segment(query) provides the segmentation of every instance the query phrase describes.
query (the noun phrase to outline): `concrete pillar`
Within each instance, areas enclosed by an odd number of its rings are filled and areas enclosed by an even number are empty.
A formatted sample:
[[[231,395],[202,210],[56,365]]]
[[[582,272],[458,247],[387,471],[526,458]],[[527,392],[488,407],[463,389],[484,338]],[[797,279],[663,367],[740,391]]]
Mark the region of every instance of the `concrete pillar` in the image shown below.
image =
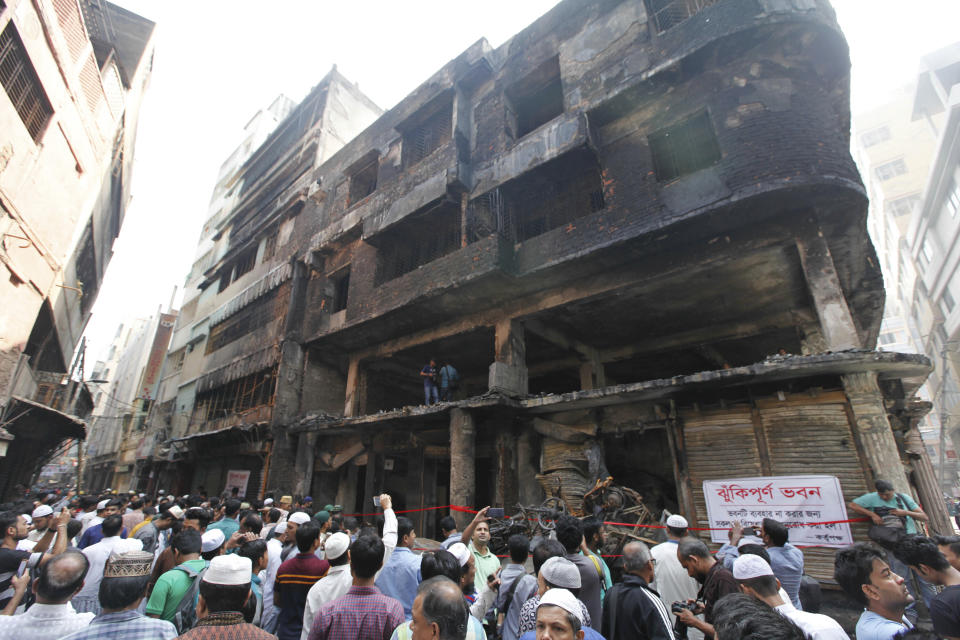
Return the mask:
[[[904,437],[906,452],[913,468],[913,478],[917,491],[920,503],[930,519],[928,525],[929,533],[943,535],[954,535],[953,528],[932,464],[928,456],[919,431],[916,426],[912,424]]]
[[[349,362],[346,389],[346,394],[344,410],[344,415],[348,417],[363,415],[366,410],[366,373],[360,359],[352,356]]]
[[[537,505],[544,499],[543,491],[536,479],[536,475],[540,471],[539,454],[539,441],[531,426],[525,424],[516,440],[517,461],[518,503],[525,505]]]
[[[294,495],[301,497],[312,493],[311,489],[313,476],[315,457],[315,450],[317,439],[317,434],[313,433],[308,433],[299,435],[295,461],[295,470],[293,490]]]
[[[299,343],[289,340],[284,340],[282,344],[278,366],[276,389],[271,423],[278,426],[288,426],[299,414],[304,360],[304,349]]]
[[[603,363],[598,360],[592,360],[581,364],[579,369],[580,381],[580,390],[587,390],[605,387],[607,385],[605,377],[605,372]]]
[[[517,486],[517,438],[509,425],[498,431],[495,441],[495,450],[496,456],[495,460],[496,470],[494,493],[494,502],[496,506],[501,506],[509,509],[518,501]]]
[[[475,424],[473,415],[467,411],[455,407],[450,413],[451,466],[450,471],[450,504],[473,507],[475,499],[475,451],[476,443]],[[472,518],[467,513],[453,512],[454,517],[461,529],[467,525]]]
[[[892,483],[898,492],[910,493],[910,487],[887,414],[884,404],[884,400],[877,383],[876,374],[871,372],[849,374],[842,376],[843,385],[856,423],[856,434],[862,446],[867,463],[875,479],[885,479]]]
[[[823,353],[828,351],[827,344],[822,331],[821,330],[819,324],[812,323],[804,325],[800,328],[801,338],[801,355],[809,355]]]
[[[488,381],[489,390],[512,396],[526,396],[529,388],[528,379],[528,373],[525,361],[525,348],[524,329],[522,323],[515,319],[507,319],[497,323],[495,330],[495,362],[490,365]]]
[[[819,321],[827,351],[837,351],[862,347],[853,317],[848,307],[830,251],[821,231],[817,230],[795,240],[799,253],[803,270]]]

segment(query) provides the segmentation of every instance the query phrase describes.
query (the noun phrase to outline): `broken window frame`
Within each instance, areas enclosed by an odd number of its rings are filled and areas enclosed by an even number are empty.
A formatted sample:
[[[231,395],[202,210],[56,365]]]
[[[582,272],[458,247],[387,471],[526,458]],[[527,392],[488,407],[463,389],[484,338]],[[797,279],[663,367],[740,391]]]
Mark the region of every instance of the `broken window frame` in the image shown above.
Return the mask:
[[[208,422],[227,417],[260,407],[274,406],[277,376],[277,366],[275,365],[234,380],[198,395],[194,407],[191,423]]]
[[[651,133],[647,137],[657,179],[661,183],[670,182],[714,165],[722,159],[722,154],[713,124],[707,109],[701,109],[680,121]]]
[[[332,285],[333,297],[331,305],[331,313],[336,313],[345,310],[348,304],[349,288],[351,269],[350,264],[344,268],[339,270],[330,276],[330,280]]]
[[[351,207],[373,193],[377,188],[379,168],[379,153],[373,151],[363,157],[346,172],[349,180],[348,186],[347,207]]]

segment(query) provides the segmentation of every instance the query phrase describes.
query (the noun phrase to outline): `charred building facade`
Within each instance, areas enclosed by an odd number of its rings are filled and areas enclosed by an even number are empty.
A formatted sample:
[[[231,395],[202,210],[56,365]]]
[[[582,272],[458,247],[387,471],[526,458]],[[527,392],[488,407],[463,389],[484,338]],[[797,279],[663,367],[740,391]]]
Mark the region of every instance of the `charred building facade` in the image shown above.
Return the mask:
[[[911,445],[920,408],[910,398],[930,366],[925,357],[873,352],[884,302],[883,283],[865,227],[866,199],[849,147],[849,54],[828,2],[771,0],[665,1],[566,0],[496,50],[479,40],[329,157],[233,221],[223,254],[204,274],[203,287],[234,292],[191,339],[204,364],[181,411],[191,414],[189,430],[169,433],[148,467],[216,492],[232,467],[251,471],[247,492],[284,490],[360,511],[372,495],[389,487],[401,507],[530,503],[558,493],[574,509],[595,480],[608,476],[640,492],[647,503],[705,521],[702,479],[804,473],[836,474],[851,498],[883,476],[936,512],[925,453]],[[462,378],[456,399],[424,407],[420,370],[432,358],[454,364]],[[264,151],[281,143],[284,123],[257,154],[278,168],[284,163]],[[812,551],[814,576],[829,576],[827,552]],[[241,289],[224,289],[251,266],[262,269]],[[261,268],[257,242],[283,258]],[[255,466],[242,468],[239,457],[217,464],[215,456],[245,453]],[[435,512],[425,512],[417,531],[433,533]]]

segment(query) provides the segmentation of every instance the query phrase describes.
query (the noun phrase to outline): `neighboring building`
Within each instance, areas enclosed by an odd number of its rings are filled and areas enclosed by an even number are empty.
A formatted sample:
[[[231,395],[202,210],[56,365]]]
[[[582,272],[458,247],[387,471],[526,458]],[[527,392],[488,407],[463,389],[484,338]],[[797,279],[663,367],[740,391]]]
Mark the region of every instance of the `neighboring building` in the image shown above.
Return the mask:
[[[326,159],[302,141],[303,128],[342,111],[320,108],[312,93],[244,165],[239,199],[214,236],[217,258],[204,273],[195,310],[186,301],[167,363],[180,372],[174,406],[152,413],[150,429],[164,429],[166,416],[187,413],[189,422],[168,430],[149,467],[169,489],[221,491],[230,477],[246,477],[249,495],[294,493],[359,511],[387,487],[399,507],[533,503],[557,494],[576,512],[586,492],[607,475],[642,494],[645,503],[706,521],[702,481],[755,475],[836,474],[848,499],[865,491],[880,476],[919,496],[940,532],[950,526],[924,451],[898,447],[899,435],[919,439],[914,391],[931,366],[921,355],[875,352],[884,304],[882,276],[866,229],[867,197],[849,151],[849,58],[832,10],[825,1],[723,0],[700,2],[565,0],[496,50],[480,39],[362,131],[330,138],[350,141]],[[421,368],[432,358],[452,361],[462,378],[454,400],[424,407]],[[807,571],[822,579],[833,575],[830,550],[809,549]],[[334,71],[319,86],[361,100]],[[434,532],[437,512],[420,513],[417,531]]]
[[[17,484],[28,484],[36,463],[57,448],[66,437],[83,438],[82,412],[71,402],[53,411],[40,394],[46,377],[71,385],[70,361],[89,316],[121,226],[128,198],[138,112],[151,71],[154,23],[103,0],[8,0],[0,3],[0,175],[0,214],[3,226],[2,262],[9,276],[0,279],[0,389],[5,390],[3,416],[15,438],[0,468],[0,495],[9,496]]]
[[[887,294],[883,321],[877,345],[883,351],[929,353],[938,369],[942,364],[926,347],[925,338],[931,333],[918,325],[918,300],[924,289],[915,290],[915,267],[907,241],[908,232],[920,208],[937,147],[937,135],[933,128],[943,121],[942,114],[931,114],[929,122],[913,117],[917,86],[915,82],[892,90],[883,104],[853,117],[852,148],[869,194],[868,227],[884,276]],[[920,422],[919,431],[935,466],[939,465],[939,412],[935,409]],[[956,452],[951,444],[944,453],[943,490],[950,494],[957,485],[957,465]],[[918,398],[930,402],[937,394],[936,375],[918,390]]]
[[[927,384],[934,405],[932,414],[945,428],[943,448],[936,442],[940,459],[956,464],[956,450],[960,448],[960,331],[960,313],[956,301],[960,299],[960,242],[957,237],[960,232],[960,42],[923,57],[912,112],[913,120],[919,125],[923,125],[936,140],[935,151],[931,158],[929,176],[905,237],[905,250],[909,275],[903,295],[911,320],[917,326],[922,348],[936,366]],[[945,479],[945,489],[956,491],[957,477]]]

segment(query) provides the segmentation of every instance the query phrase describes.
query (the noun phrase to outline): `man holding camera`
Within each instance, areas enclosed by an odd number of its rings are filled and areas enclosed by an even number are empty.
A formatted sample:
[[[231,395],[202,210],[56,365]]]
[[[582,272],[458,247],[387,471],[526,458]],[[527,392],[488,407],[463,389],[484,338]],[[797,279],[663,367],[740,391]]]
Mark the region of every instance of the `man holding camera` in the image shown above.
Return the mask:
[[[678,559],[689,575],[702,584],[696,600],[685,603],[693,607],[672,607],[671,611],[676,615],[678,622],[688,627],[693,627],[701,630],[706,638],[714,638],[715,634],[713,625],[714,605],[724,596],[731,593],[739,593],[740,589],[731,572],[716,560],[705,543],[698,539],[687,537],[679,542],[677,552]],[[705,620],[700,620],[695,616],[704,613]]]
[[[936,592],[933,586],[895,556],[893,550],[899,540],[907,535],[920,533],[917,529],[915,520],[928,521],[928,517],[917,503],[907,494],[896,492],[891,482],[884,480],[877,480],[875,484],[876,491],[862,495],[847,504],[849,509],[858,515],[868,517],[872,522],[870,536],[872,540],[886,549],[887,562],[893,571],[904,578],[909,592],[915,601],[921,594],[928,609]],[[915,623],[917,615],[915,603],[911,603],[906,614],[911,621]],[[914,578],[919,586],[920,595],[914,584]],[[888,541],[884,541],[883,533],[887,533]]]

